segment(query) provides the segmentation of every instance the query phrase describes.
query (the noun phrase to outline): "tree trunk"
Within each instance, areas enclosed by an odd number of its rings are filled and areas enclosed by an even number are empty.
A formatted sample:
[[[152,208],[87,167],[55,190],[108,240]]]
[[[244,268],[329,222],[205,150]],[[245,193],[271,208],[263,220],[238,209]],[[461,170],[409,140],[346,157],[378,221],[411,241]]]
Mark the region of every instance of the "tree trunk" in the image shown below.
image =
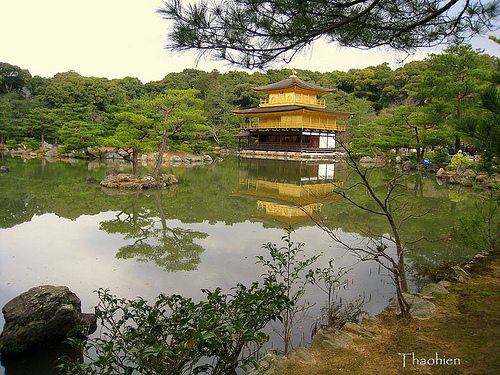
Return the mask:
[[[138,150],[134,148],[132,153],[132,157],[133,173],[134,175],[138,175],[139,174],[138,167]]]
[[[167,131],[165,130],[164,129],[162,138],[161,147],[158,156],[157,163],[152,175],[155,178],[157,178],[161,169],[162,162],[163,160],[163,156],[166,148],[166,144],[168,137]]]
[[[405,268],[404,255],[402,251],[400,257],[399,255],[398,263],[399,275],[401,290],[403,293],[407,293],[409,290],[407,279],[406,270]]]
[[[421,163],[423,160],[424,152],[425,152],[423,147],[418,147],[417,149],[416,147],[417,155],[417,163]]]
[[[399,231],[392,215],[390,212],[387,212],[387,218],[391,227],[393,234],[396,246],[397,254],[397,266],[398,268],[397,277],[400,288],[403,293],[407,293],[409,289],[408,286],[405,267],[403,246],[400,238]]]
[[[395,280],[397,296],[398,303],[401,313],[401,317],[404,319],[410,319],[411,317],[409,309],[410,307],[408,303],[405,299],[403,295],[404,292],[401,287],[401,281],[398,273],[396,270],[395,275]]]
[[[457,135],[455,139],[455,143],[454,148],[455,153],[458,153],[459,149],[460,151],[461,145],[461,141],[459,136]]]

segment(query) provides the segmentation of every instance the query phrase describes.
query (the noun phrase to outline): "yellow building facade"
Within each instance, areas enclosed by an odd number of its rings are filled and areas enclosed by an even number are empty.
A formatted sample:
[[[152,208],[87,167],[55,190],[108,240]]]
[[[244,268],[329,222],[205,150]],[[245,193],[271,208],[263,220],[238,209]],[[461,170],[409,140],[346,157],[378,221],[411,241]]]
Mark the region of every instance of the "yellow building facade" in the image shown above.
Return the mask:
[[[260,107],[233,111],[237,115],[247,116],[248,121],[242,124],[239,135],[239,148],[249,150],[278,151],[309,152],[328,152],[336,149],[336,135],[346,130],[345,125],[336,123],[338,118],[345,118],[351,116],[355,113],[326,109],[325,101],[320,98],[334,90],[322,87],[304,81],[293,75],[288,78],[279,82],[263,86],[252,88],[257,92],[268,94],[267,98],[261,100]]]

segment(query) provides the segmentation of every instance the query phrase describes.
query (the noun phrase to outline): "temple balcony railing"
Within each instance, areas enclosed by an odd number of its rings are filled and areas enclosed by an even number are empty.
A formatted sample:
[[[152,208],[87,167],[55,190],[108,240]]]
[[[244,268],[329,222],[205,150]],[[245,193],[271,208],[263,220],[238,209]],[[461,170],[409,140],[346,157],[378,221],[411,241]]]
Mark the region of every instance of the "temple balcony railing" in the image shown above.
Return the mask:
[[[346,125],[342,124],[327,124],[319,122],[308,122],[296,123],[276,121],[272,122],[259,123],[261,122],[244,123],[240,125],[240,129],[245,130],[270,129],[298,129],[305,130],[303,129],[338,131],[346,131]]]
[[[289,99],[285,98],[271,98],[273,99],[265,98],[260,98],[260,106],[265,107],[277,105],[300,105],[320,107],[325,108],[326,106],[326,101],[322,100],[314,99],[310,100],[302,98]]]
[[[252,143],[250,144],[240,144],[238,147],[239,150],[260,151],[273,151],[292,152],[325,153],[331,153],[339,151],[343,151],[338,148],[323,148],[311,147],[307,144],[285,143]]]
[[[292,143],[273,143],[269,142],[267,143],[262,143],[240,144],[239,147],[240,150],[260,150],[265,151],[269,150],[276,151],[286,151],[303,152],[307,150],[308,146],[304,144],[303,145]]]

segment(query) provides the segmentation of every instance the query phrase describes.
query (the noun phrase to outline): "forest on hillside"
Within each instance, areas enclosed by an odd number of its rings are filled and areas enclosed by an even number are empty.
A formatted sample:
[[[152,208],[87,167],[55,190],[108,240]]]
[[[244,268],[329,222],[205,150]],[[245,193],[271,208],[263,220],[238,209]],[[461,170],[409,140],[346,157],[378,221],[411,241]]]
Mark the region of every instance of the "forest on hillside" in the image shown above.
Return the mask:
[[[216,147],[233,148],[237,145],[234,137],[244,119],[233,114],[232,110],[258,106],[262,95],[253,91],[252,87],[264,85],[285,79],[293,73],[290,69],[272,69],[262,72],[231,71],[223,73],[216,70],[209,72],[193,69],[167,74],[162,80],[144,83],[137,78],[110,79],[83,76],[73,71],[59,73],[50,78],[31,75],[28,69],[3,62],[0,66],[0,144],[9,149],[35,149],[48,143],[61,145],[60,152],[72,152],[76,155],[89,156],[92,148],[103,146],[121,147],[145,152],[158,149],[163,135],[168,135],[167,145],[170,149],[196,152],[212,150]],[[412,61],[394,70],[386,63],[361,69],[320,73],[307,70],[296,70],[297,77],[314,84],[335,89],[334,93],[324,97],[328,108],[356,113],[345,121],[349,128],[342,138],[359,155],[375,155],[403,148],[416,148],[417,161],[423,159],[425,148],[444,147],[456,151],[466,146],[481,154],[486,168],[497,165],[500,152],[500,66],[499,59],[465,44],[450,47],[421,61]]]

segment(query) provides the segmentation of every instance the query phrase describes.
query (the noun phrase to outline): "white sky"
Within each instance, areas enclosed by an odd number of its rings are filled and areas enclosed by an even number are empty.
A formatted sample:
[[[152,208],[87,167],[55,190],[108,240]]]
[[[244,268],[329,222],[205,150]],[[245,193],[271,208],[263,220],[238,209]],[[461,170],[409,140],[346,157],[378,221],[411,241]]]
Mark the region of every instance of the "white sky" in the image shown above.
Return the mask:
[[[154,11],[163,4],[162,0],[17,0],[4,2],[1,7],[2,15],[0,25],[0,60],[29,70],[32,75],[51,77],[57,73],[73,70],[84,76],[91,76],[112,78],[137,77],[144,83],[161,79],[170,72],[179,72],[186,68],[195,68],[206,71],[217,69],[222,72],[239,69],[222,62],[202,60],[196,65],[196,53],[173,54],[164,49],[168,24]],[[366,67],[388,62],[394,70],[397,66],[398,54],[383,49],[371,50],[340,49],[317,41],[312,50],[299,56],[289,66],[275,66],[310,70],[322,72]],[[486,53],[497,55],[500,49],[496,44],[482,37],[472,45],[484,48]],[[421,51],[407,61],[426,58],[427,52]]]

